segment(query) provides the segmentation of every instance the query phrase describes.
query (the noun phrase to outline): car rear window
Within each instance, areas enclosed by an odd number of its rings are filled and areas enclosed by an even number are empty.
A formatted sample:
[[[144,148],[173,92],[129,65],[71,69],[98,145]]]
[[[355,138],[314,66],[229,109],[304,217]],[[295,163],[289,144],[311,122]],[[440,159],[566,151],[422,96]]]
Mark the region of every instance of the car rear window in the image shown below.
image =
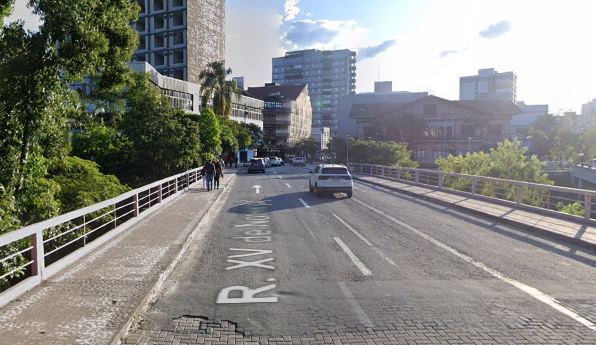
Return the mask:
[[[321,172],[323,174],[348,174],[348,172],[346,168],[340,167],[334,167],[330,168],[323,168]]]
[[[252,159],[251,158],[250,163],[261,163],[261,159]]]

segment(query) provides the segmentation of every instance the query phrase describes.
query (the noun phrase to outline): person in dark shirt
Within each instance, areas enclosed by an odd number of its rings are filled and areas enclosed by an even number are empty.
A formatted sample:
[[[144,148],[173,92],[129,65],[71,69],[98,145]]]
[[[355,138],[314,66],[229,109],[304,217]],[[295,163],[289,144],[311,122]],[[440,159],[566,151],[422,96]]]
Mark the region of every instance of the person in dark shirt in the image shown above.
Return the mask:
[[[203,168],[204,170],[206,183],[207,191],[210,191],[213,187],[212,185],[215,172],[215,165],[211,162],[210,161],[205,164]]]
[[[216,161],[215,164],[214,186],[214,187],[218,189],[219,189],[219,185],[220,177],[223,177],[223,172],[222,165],[220,161]]]

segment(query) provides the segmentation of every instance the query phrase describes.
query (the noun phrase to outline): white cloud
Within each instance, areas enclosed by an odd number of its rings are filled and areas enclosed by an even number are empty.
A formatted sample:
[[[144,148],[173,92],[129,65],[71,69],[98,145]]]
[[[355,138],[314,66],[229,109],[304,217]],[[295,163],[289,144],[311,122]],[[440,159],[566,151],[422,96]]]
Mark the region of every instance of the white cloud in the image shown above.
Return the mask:
[[[296,18],[296,16],[300,13],[300,9],[298,6],[299,0],[286,0],[284,4],[284,11],[285,15],[284,20],[286,21],[290,21]]]

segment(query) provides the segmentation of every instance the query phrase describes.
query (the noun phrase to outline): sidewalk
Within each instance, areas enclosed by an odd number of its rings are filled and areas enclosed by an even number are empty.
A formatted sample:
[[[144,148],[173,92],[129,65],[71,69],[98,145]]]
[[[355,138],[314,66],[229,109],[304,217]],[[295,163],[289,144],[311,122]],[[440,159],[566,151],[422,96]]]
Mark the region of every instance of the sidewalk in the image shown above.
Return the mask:
[[[399,182],[387,179],[358,174],[353,174],[354,178],[358,180],[380,186],[386,187],[415,196],[423,198],[483,215],[501,220],[536,231],[548,236],[584,245],[596,246],[596,229],[595,227],[538,213],[472,198],[456,194]]]
[[[43,344],[108,344],[116,337],[139,307],[153,291],[162,274],[175,259],[210,207],[223,192],[224,188],[235,180],[235,170],[230,170],[222,181],[220,189],[208,192],[202,188],[202,180],[195,184],[186,192],[154,212],[111,241],[22,296],[0,309],[0,345]]]

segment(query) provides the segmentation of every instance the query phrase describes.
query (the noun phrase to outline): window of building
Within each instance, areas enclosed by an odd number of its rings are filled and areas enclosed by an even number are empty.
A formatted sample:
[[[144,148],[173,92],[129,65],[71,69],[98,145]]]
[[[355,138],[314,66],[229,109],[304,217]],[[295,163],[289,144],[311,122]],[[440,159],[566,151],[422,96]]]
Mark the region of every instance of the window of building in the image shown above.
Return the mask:
[[[161,48],[165,47],[165,35],[163,34],[155,34],[154,37],[154,48]]]
[[[139,36],[139,44],[137,49],[140,50],[145,50],[146,48],[146,36]]]
[[[470,136],[475,134],[475,129],[473,125],[462,125],[461,128],[461,133],[462,135],[466,135]]]
[[[172,35],[173,44],[175,45],[179,45],[184,44],[184,32],[182,31],[174,31]]]
[[[154,26],[153,29],[156,30],[161,30],[165,28],[166,16],[156,16],[154,17],[153,18],[154,22]]]
[[[184,20],[185,14],[184,16],[184,11],[181,11],[173,13],[172,22],[173,26],[177,27],[178,26],[183,26],[184,24]]]
[[[172,7],[183,7],[185,5],[185,1],[183,0],[172,0],[171,5],[172,3]]]
[[[436,115],[437,113],[437,104],[424,104],[423,107],[423,113],[426,115]]]
[[[136,24],[136,28],[137,32],[145,32],[146,28],[146,18],[140,18],[137,22]]]
[[[421,160],[425,159],[426,158],[426,154],[425,150],[422,150],[418,149],[416,150],[415,151],[415,158]]]
[[[172,62],[175,64],[179,64],[184,63],[184,50],[175,50],[173,53]]]
[[[146,57],[145,54],[137,54],[134,56],[134,60],[140,62],[144,62],[146,61]]]
[[[153,10],[156,11],[160,11],[165,9],[165,0],[153,0]]]
[[[160,66],[165,65],[165,53],[163,52],[158,52],[154,53],[154,63],[155,65]]]
[[[181,69],[174,69],[173,72],[173,78],[179,79],[182,80],[184,79],[184,69],[180,68]]]
[[[447,157],[449,154],[448,150],[434,150],[433,153],[433,159],[435,160],[439,158]]]
[[[502,133],[502,126],[500,125],[489,125],[488,128],[488,134],[491,135],[501,135]]]

